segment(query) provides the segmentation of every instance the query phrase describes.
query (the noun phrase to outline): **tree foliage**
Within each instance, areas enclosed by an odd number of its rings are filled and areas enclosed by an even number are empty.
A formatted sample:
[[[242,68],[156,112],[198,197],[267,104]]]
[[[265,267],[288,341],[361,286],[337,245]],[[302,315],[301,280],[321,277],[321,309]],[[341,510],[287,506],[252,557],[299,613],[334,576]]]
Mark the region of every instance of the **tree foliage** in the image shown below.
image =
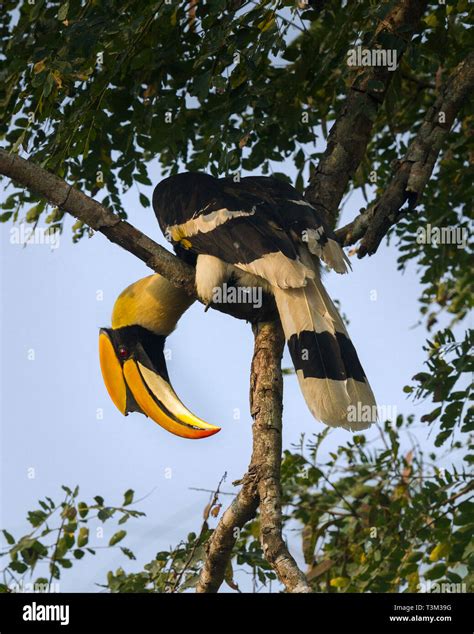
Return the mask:
[[[323,460],[319,458],[327,431],[315,436],[314,440],[285,451],[282,466],[282,482],[285,530],[287,537],[298,537],[301,556],[307,566],[307,575],[315,592],[395,592],[438,591],[442,584],[451,591],[472,591],[474,583],[474,554],[471,532],[474,503],[468,499],[474,487],[469,477],[469,465],[472,461],[474,445],[470,445],[462,466],[440,469],[437,465],[441,456],[434,453],[426,454],[415,439],[414,419],[399,416],[395,425],[387,421],[380,429],[382,444],[370,444],[362,433]],[[75,561],[104,547],[89,526],[120,515],[119,524],[144,514],[130,508],[133,492],[127,492],[122,507],[107,506],[99,495],[92,503],[78,502],[78,486],[74,491],[65,487],[66,498],[58,508],[50,498],[39,502],[41,508],[27,514],[33,531],[16,541],[10,533],[3,531],[7,544],[2,554],[10,559],[3,569],[4,582],[0,590],[7,591],[27,583],[38,569],[48,566],[50,581],[58,579]],[[198,533],[192,532],[174,548],[161,551],[139,571],[126,572],[123,567],[109,573],[103,586],[112,592],[182,592],[195,588],[205,556],[205,545],[213,530],[211,525],[222,511],[218,488],[204,509],[204,519]],[[250,575],[254,592],[276,581],[276,576],[263,554],[259,538],[259,516],[241,531],[225,576],[226,583],[233,591],[239,591],[235,571]],[[127,558],[133,560],[135,555],[121,544],[127,533],[120,529],[108,540],[108,547],[119,547]],[[46,587],[48,580],[40,576],[33,582],[38,588]],[[458,441],[443,457],[447,457],[463,448]],[[409,450],[402,450],[408,436],[413,444]]]
[[[351,69],[346,63],[348,50],[359,42],[369,45],[373,34],[395,2],[318,2],[303,11],[290,2],[261,3],[221,0],[202,3],[151,1],[44,1],[16,3],[7,1],[0,22],[5,58],[0,61],[2,120],[1,133],[16,152],[20,147],[45,167],[87,191],[97,192],[108,206],[124,215],[119,193],[137,183],[150,184],[146,164],[158,158],[164,171],[177,172],[182,165],[191,170],[209,170],[216,175],[243,169],[267,173],[272,163],[291,158],[298,170],[297,186],[303,187],[303,176],[321,155],[314,143],[339,113]],[[382,190],[391,176],[391,163],[399,157],[407,140],[399,136],[415,132],[428,105],[433,101],[434,91],[423,89],[458,63],[468,51],[467,0],[441,5],[437,3],[424,20],[424,30],[411,41],[376,122],[376,132],[353,187],[366,188],[370,171],[377,169],[377,187]],[[12,195],[4,209],[15,212],[19,204],[31,201],[28,194],[21,190]],[[29,221],[36,221],[44,209],[41,202],[27,212]],[[387,35],[383,43],[387,48],[400,47],[399,37]],[[61,223],[60,212],[50,215],[50,222]],[[457,208],[453,194],[450,208]],[[104,181],[96,179],[100,171]]]
[[[89,527],[93,524],[103,524],[112,518],[119,516],[118,525],[121,526],[131,518],[141,517],[145,514],[129,507],[133,502],[134,491],[130,490],[125,492],[122,506],[108,506],[101,496],[97,496],[89,503],[79,500],[79,485],[73,489],[63,484],[64,499],[58,504],[49,496],[38,501],[39,507],[29,512],[27,519],[32,528],[30,532],[18,539],[6,530],[1,531],[7,547],[0,553],[0,557],[8,556],[9,561],[3,568],[3,582],[0,586],[0,592],[19,591],[27,584],[31,584],[38,591],[48,591],[65,570],[72,568],[74,561],[81,560],[86,554],[95,555],[98,548],[119,548],[130,559],[135,559],[134,554],[127,548],[118,545],[126,536],[126,532],[122,527],[110,536],[107,546],[103,544],[101,531],[100,538],[94,538]],[[39,568],[44,576],[37,576]]]
[[[305,7],[286,1],[209,0],[205,3],[144,0],[37,0],[33,3],[5,0],[0,20],[2,51],[0,58],[0,137],[2,146],[28,157],[97,198],[122,217],[127,217],[120,195],[133,186],[151,186],[149,171],[158,160],[163,174],[189,169],[220,175],[248,171],[266,174],[288,160],[296,169],[295,186],[302,190],[322,153],[330,127],[343,110],[352,70],[347,64],[347,51],[361,43],[368,46],[396,0],[381,2],[312,1]],[[302,552],[314,591],[415,590],[422,581],[472,584],[473,551],[469,543],[469,468],[472,464],[472,412],[469,408],[472,334],[464,325],[472,304],[472,251],[469,246],[419,241],[419,227],[455,227],[468,236],[473,182],[468,168],[473,154],[472,111],[464,107],[447,139],[435,173],[415,211],[406,212],[389,235],[398,243],[400,271],[418,272],[423,286],[420,302],[421,323],[427,328],[426,363],[404,389],[409,395],[433,401],[433,410],[415,422],[411,417],[383,427],[381,444],[371,447],[361,433],[323,464],[316,457],[323,433],[312,446],[285,453],[282,476],[286,529],[302,534]],[[407,46],[381,107],[373,110],[374,134],[347,193],[362,192],[367,202],[383,193],[447,75],[468,55],[471,20],[467,0],[428,3],[421,30],[407,43],[401,34],[384,34],[383,45],[394,50]],[[78,490],[66,489],[66,499],[58,506],[48,497],[28,518],[34,530],[17,541],[4,531],[9,558],[3,590],[15,575],[34,574],[37,565],[46,564],[53,579],[85,554],[94,554],[85,537],[92,510],[102,523],[120,514],[119,524],[134,515],[126,499],[121,507],[108,507],[99,496],[92,504],[77,503]],[[140,572],[128,573],[121,569],[108,575],[107,586],[111,591],[182,591],[196,583],[209,533],[209,511],[202,527],[173,549],[161,553]],[[15,185],[1,205],[0,221],[42,222],[62,230],[63,212]],[[260,551],[257,519],[241,531],[234,554],[232,568],[242,567],[254,577],[255,590],[276,578]],[[415,427],[425,433],[429,424],[435,426],[437,448],[450,439],[448,451],[463,452],[462,467],[436,468],[437,455],[426,456],[417,444],[402,452],[402,439]],[[119,544],[124,535],[119,531],[110,547],[120,547],[131,560],[134,553]],[[88,228],[76,222],[73,238],[79,239]],[[145,209],[151,206],[146,194],[139,190],[138,200]],[[237,586],[230,566],[225,581],[235,590]],[[51,528],[56,516],[60,526]]]

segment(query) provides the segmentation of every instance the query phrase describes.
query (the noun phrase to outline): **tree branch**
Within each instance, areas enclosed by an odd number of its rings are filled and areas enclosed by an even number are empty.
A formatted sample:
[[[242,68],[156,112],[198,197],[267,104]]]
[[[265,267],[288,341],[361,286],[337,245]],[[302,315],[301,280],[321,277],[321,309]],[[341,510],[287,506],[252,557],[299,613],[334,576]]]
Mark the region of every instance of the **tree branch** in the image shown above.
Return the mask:
[[[254,419],[253,433],[254,437],[254,451],[255,461],[258,466],[257,488],[260,501],[260,537],[265,557],[289,592],[302,593],[311,591],[305,576],[299,569],[294,559],[290,554],[282,535],[281,486],[280,478],[282,442],[282,408],[283,382],[281,368],[281,360],[285,341],[280,322],[255,324],[253,328],[255,339],[251,373],[250,390],[251,413]]]
[[[58,177],[32,162],[0,148],[0,173],[45,199],[50,203],[69,213],[140,259],[152,270],[162,275],[177,287],[181,288],[192,297],[196,298],[194,268],[172,254],[126,221],[121,219],[101,204]],[[249,303],[231,303],[211,304],[212,308],[240,319],[244,319],[253,323],[260,319],[274,318],[276,311],[274,300],[268,294],[264,294],[262,309],[257,310]]]
[[[239,531],[246,523],[255,517],[258,504],[258,496],[251,468],[252,461],[247,473],[243,479],[241,490],[224,513],[206,546],[207,556],[195,591],[199,593],[216,593],[224,580],[226,570],[232,555],[232,550],[238,537]]]
[[[226,569],[232,555],[232,550],[238,535],[238,529],[255,516],[258,505],[260,505],[260,538],[265,556],[289,592],[309,592],[310,588],[305,577],[290,554],[282,536],[280,472],[282,441],[282,385],[281,360],[284,344],[284,337],[279,322],[268,322],[254,325],[255,344],[251,370],[250,391],[251,412],[253,419],[253,449],[250,464],[242,482],[242,487],[236,498],[225,512],[207,545],[207,556],[196,592],[217,592],[224,579]]]
[[[457,114],[470,93],[474,90],[474,53],[471,53],[464,61],[459,64],[441,89],[438,97],[433,105],[428,111],[418,132],[409,147],[406,156],[399,165],[394,177],[381,197],[353,221],[336,232],[339,241],[345,246],[354,244],[362,238],[358,251],[358,258],[374,254],[391,226],[397,222],[407,211],[411,211],[418,203],[423,190],[430,178],[443,143],[453,124]],[[401,209],[408,199],[408,208]]]
[[[374,121],[394,73],[386,66],[375,66],[368,68],[358,69],[350,86],[345,105],[333,126],[328,137],[326,149],[305,191],[305,196],[332,227],[336,224],[340,202],[349,183],[363,158],[370,140]],[[370,49],[386,48],[384,39],[388,33],[398,39],[397,53],[399,62],[411,38],[417,29],[427,4],[427,0],[400,0],[381,23],[370,43]]]

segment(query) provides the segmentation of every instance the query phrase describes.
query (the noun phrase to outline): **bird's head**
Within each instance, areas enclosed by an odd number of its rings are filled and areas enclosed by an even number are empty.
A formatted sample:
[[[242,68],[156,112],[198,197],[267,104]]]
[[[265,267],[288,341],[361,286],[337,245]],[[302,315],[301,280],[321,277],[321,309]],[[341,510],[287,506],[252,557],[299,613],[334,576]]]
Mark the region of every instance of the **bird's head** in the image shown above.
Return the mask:
[[[121,413],[126,415],[130,412],[141,412],[172,433],[187,438],[203,438],[214,434],[221,429],[209,424],[192,414],[179,399],[171,386],[167,370],[164,347],[166,337],[173,331],[181,315],[194,302],[191,298],[160,275],[155,274],[140,280],[123,291],[116,301],[113,311],[111,328],[101,328],[99,336],[99,352],[102,375],[110,397]]]

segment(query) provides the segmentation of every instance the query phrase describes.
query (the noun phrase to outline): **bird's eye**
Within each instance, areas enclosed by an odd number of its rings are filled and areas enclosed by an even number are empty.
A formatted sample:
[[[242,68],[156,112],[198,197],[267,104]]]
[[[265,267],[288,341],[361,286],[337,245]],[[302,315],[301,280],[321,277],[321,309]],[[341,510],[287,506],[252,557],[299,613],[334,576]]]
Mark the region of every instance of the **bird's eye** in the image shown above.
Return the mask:
[[[123,360],[127,359],[129,355],[129,352],[127,347],[122,345],[120,347],[119,345],[118,351],[119,357]]]

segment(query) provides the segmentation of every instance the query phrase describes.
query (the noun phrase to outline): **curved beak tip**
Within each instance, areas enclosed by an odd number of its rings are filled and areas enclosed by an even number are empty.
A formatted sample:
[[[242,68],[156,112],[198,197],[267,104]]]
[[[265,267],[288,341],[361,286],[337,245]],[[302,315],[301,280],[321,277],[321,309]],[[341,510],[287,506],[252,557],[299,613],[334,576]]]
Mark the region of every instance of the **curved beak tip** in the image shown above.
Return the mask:
[[[193,439],[205,438],[218,432],[221,428],[209,424],[196,416],[185,407],[178,397],[167,379],[156,371],[149,368],[136,359],[130,358],[123,364],[123,371],[127,384],[142,412],[170,432],[181,437]]]
[[[99,349],[100,363],[103,379],[109,395],[116,406],[123,415],[127,416],[130,411],[139,411],[170,432],[181,437],[192,439],[206,438],[220,432],[221,428],[210,424],[195,416],[179,399],[169,382],[163,358],[164,371],[160,372],[143,352],[138,350],[130,357],[122,363],[118,357],[111,337],[107,329],[101,329],[99,336]]]

